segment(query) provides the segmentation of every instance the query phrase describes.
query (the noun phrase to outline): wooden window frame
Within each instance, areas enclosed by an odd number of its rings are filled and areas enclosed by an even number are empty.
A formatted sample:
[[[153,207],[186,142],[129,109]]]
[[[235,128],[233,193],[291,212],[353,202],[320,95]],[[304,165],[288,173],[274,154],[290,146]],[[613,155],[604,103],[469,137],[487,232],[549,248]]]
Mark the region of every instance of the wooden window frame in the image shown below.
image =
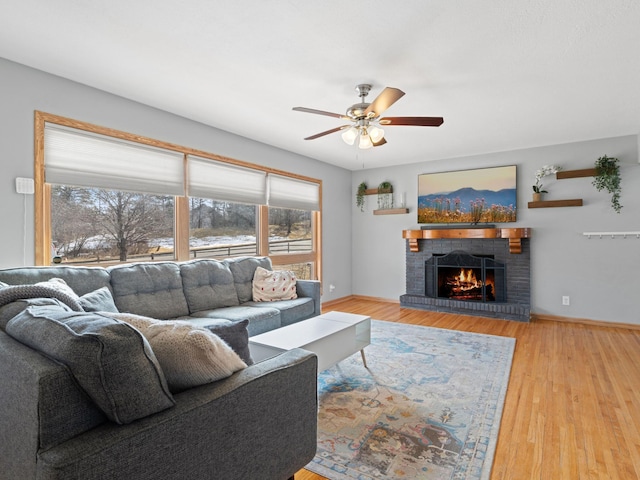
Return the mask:
[[[45,123],[51,123],[174,151],[184,154],[183,169],[187,170],[187,156],[192,155],[243,167],[285,176],[318,184],[320,195],[320,210],[322,203],[322,181],[320,180],[291,173],[162,141],[39,111],[35,111],[34,128],[34,169],[35,189],[34,193],[35,265],[51,265],[51,186],[45,182],[44,135]],[[314,265],[314,279],[322,280],[321,229],[322,219],[321,210],[312,212],[312,251],[292,254],[269,254],[269,207],[265,205],[258,205],[258,219],[256,231],[258,256],[270,256],[274,266],[309,262]],[[189,244],[189,204],[187,196],[175,196],[174,252],[175,260],[185,261],[190,259]]]

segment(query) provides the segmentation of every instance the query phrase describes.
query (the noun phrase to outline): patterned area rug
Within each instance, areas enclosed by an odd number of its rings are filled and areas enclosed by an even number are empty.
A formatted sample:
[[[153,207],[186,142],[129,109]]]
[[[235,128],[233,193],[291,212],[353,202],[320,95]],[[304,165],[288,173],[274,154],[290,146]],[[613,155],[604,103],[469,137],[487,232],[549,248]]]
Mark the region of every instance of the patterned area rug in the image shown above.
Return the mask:
[[[319,375],[319,399],[318,448],[316,458],[305,468],[332,480],[407,479],[489,479],[516,339],[373,320],[372,325],[372,344],[365,349],[368,369],[364,367],[359,352]]]

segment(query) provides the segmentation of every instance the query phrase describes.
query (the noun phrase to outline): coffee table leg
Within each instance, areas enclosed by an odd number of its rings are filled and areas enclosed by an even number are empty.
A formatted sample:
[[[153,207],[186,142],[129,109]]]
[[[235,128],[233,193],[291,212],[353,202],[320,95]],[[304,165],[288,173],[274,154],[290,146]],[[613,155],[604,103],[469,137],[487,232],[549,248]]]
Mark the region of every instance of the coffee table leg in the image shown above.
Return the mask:
[[[365,356],[364,349],[361,349],[360,351],[364,367],[367,368],[368,368]]]

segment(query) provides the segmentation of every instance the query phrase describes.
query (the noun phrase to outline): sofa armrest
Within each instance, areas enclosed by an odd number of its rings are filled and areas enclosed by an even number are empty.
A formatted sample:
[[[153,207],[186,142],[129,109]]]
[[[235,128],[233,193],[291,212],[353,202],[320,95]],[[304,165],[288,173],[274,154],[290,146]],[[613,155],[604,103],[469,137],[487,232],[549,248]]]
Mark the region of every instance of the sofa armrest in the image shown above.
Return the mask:
[[[3,479],[23,479],[36,477],[36,456],[38,451],[68,440],[106,421],[106,417],[77,385],[75,380],[67,367],[54,361],[0,331],[0,404],[4,405],[0,412],[0,469]]]
[[[317,357],[308,351],[295,349],[251,366],[224,380],[194,388],[175,395],[176,406],[127,425],[104,424],[38,455],[38,478],[44,480],[135,478],[141,480],[161,478],[165,480],[191,478],[206,478],[243,479],[253,478],[286,479],[311,461],[316,452],[317,416]]]
[[[299,297],[309,297],[314,299],[314,316],[317,316],[321,314],[321,285],[320,281],[316,280],[297,280],[296,285],[296,292]]]

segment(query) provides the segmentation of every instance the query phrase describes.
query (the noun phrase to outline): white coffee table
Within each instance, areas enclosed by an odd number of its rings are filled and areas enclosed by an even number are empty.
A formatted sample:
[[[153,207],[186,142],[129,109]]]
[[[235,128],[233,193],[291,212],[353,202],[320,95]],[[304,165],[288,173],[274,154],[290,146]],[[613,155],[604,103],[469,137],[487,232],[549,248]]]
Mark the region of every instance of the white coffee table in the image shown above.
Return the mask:
[[[318,358],[318,372],[322,371],[360,351],[365,368],[366,364],[364,348],[370,344],[371,320],[369,316],[339,312],[330,312],[249,338],[249,343],[253,360],[258,362],[294,348],[301,348],[315,353]]]

